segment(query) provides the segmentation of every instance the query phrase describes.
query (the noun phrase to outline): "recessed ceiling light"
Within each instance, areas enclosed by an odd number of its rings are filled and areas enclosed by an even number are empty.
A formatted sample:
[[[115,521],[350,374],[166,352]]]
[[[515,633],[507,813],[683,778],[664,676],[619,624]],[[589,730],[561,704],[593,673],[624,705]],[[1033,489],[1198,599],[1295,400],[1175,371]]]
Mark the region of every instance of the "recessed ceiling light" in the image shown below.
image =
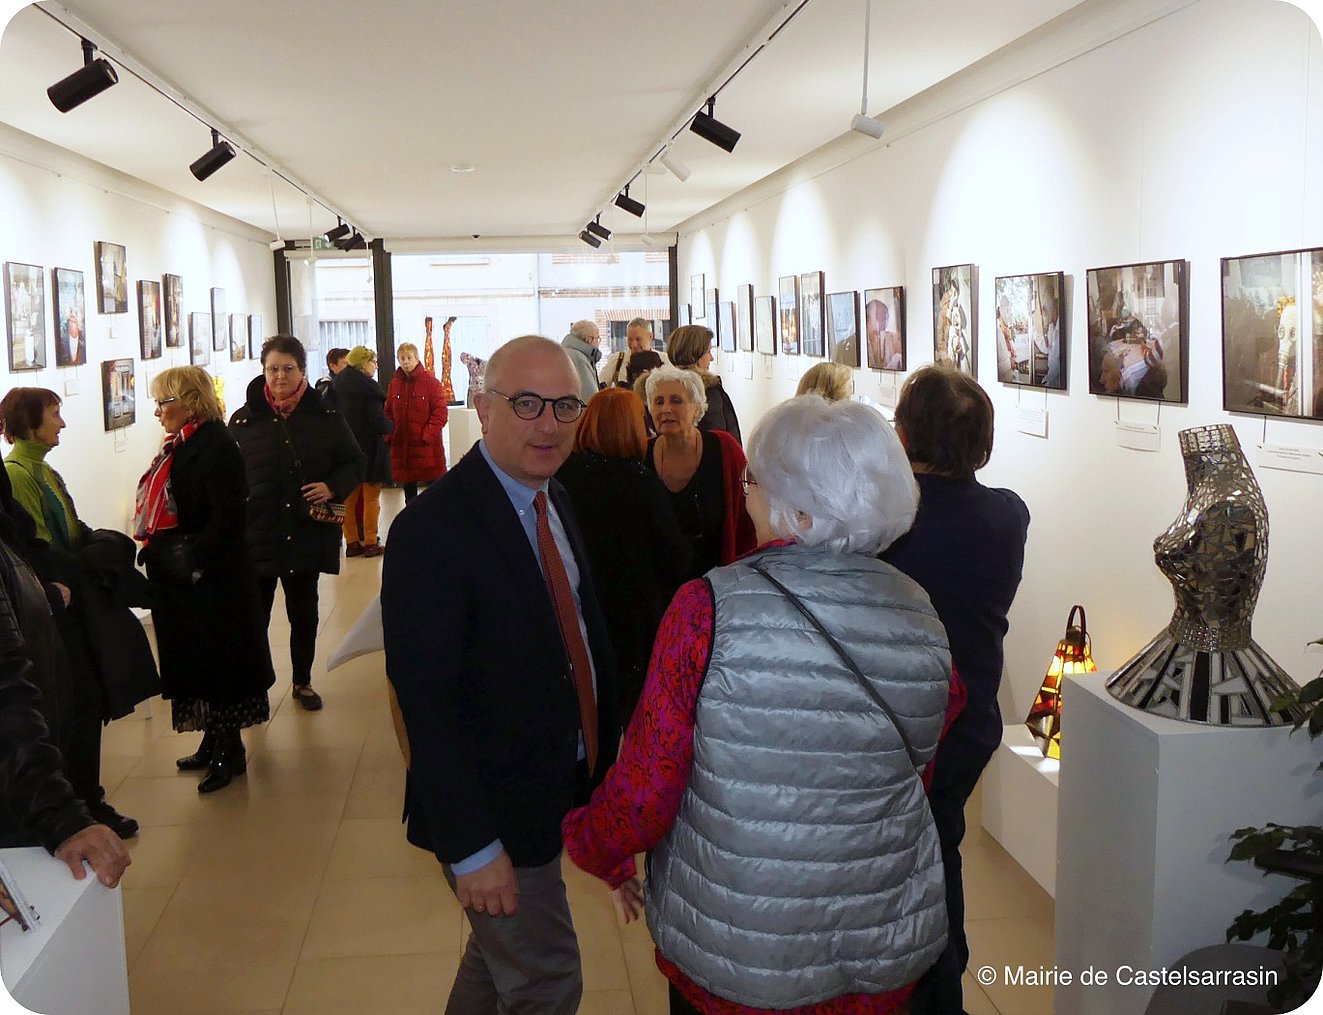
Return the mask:
[[[473,164],[463,163],[458,164],[452,164],[450,167],[451,173],[464,174],[475,172],[477,167]]]

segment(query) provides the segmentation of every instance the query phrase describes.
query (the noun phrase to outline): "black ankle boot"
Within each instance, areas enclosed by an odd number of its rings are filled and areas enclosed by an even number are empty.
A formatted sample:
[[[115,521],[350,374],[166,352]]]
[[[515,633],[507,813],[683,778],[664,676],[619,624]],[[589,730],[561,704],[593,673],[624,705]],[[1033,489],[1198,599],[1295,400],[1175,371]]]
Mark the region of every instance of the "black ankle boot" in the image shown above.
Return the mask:
[[[246,752],[238,729],[218,733],[212,757],[207,769],[207,774],[198,786],[198,791],[205,794],[221,789],[229,785],[235,776],[243,774],[246,770]]]
[[[178,769],[184,771],[199,771],[207,768],[211,760],[214,750],[216,737],[212,731],[208,730],[204,734],[203,738],[197,750],[194,754],[178,759],[176,763]]]

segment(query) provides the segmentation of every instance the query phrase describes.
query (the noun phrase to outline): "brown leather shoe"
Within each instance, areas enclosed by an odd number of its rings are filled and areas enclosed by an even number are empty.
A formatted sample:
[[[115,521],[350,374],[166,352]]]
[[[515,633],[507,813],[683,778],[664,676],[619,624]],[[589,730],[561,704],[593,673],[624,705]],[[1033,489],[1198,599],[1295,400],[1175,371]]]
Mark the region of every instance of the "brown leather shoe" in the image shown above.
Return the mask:
[[[383,555],[385,551],[385,545],[378,543],[364,546],[362,553],[364,557],[378,557]]]
[[[354,542],[348,544],[346,548],[346,557],[355,557],[365,555],[365,548],[361,543]]]

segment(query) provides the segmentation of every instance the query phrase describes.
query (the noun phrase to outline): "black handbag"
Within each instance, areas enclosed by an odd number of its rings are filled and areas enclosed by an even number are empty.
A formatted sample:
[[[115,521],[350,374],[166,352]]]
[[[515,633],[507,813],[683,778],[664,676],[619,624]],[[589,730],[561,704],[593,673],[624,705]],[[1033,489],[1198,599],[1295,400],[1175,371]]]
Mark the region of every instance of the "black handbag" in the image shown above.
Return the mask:
[[[145,562],[163,578],[192,585],[201,571],[197,564],[194,549],[196,538],[194,534],[164,530],[153,535],[141,553]]]

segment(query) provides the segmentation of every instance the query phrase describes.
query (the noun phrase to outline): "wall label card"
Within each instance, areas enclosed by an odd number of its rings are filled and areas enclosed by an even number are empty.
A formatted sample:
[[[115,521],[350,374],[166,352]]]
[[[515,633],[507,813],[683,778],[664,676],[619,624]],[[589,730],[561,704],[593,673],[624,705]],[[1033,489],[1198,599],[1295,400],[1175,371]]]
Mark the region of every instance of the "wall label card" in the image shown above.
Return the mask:
[[[1258,444],[1258,462],[1259,467],[1288,471],[1310,473],[1323,475],[1323,449],[1273,444]]]
[[[1019,431],[1028,435],[1044,438],[1048,437],[1048,410],[1040,408],[1017,407],[1017,427]]]
[[[79,394],[79,380],[75,377],[70,377],[65,379],[64,386],[64,392],[66,396],[73,396]]]
[[[744,362],[744,368],[743,373],[746,380],[753,380],[753,359],[750,355]]]
[[[897,405],[899,392],[897,388],[893,386],[879,388],[877,400],[882,406],[894,410]]]
[[[1156,452],[1160,450],[1160,428],[1156,425],[1150,424],[1122,422],[1118,421],[1115,425],[1118,446],[1142,451]]]

